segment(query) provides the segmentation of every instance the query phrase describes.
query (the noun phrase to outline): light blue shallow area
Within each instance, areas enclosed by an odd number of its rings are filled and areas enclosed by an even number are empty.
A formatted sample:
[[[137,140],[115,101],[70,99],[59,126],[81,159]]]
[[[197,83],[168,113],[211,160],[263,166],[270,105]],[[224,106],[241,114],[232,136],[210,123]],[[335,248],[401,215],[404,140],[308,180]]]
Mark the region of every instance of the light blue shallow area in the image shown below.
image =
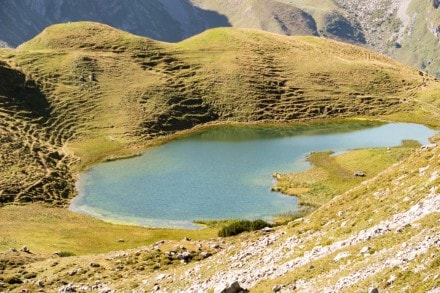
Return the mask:
[[[230,126],[214,127],[202,132],[149,149],[140,157],[98,164],[88,171],[81,174],[77,183],[79,195],[72,201],[71,210],[106,220],[153,227],[166,227],[197,228],[192,222],[197,219],[258,218],[269,220],[274,216],[291,211],[295,211],[297,207],[296,198],[269,192],[274,183],[272,176],[273,172],[289,172],[307,169],[309,165],[304,158],[311,152],[330,150],[340,152],[356,148],[396,146],[404,139],[418,140],[422,144],[428,143],[428,138],[437,132],[421,125],[402,123],[396,123],[381,125],[364,122],[340,123],[283,127],[244,127]]]

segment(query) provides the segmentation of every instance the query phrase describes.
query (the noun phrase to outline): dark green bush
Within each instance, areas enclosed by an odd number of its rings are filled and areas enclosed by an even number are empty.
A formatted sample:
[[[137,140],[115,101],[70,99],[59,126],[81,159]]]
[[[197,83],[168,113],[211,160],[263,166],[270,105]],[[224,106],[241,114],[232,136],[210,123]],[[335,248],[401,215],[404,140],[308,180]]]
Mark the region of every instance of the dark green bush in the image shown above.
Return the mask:
[[[58,252],[57,255],[61,257],[66,257],[75,256],[75,254],[71,252],[67,251],[60,251],[62,252]]]
[[[23,282],[19,277],[15,276],[8,278],[4,281],[7,281],[5,282],[12,285],[13,284],[22,284]]]
[[[265,227],[271,227],[271,224],[259,219],[259,220],[252,221],[246,220],[240,220],[232,223],[222,228],[217,234],[221,237],[227,237],[237,235],[243,232],[248,232],[252,231],[259,230]]]

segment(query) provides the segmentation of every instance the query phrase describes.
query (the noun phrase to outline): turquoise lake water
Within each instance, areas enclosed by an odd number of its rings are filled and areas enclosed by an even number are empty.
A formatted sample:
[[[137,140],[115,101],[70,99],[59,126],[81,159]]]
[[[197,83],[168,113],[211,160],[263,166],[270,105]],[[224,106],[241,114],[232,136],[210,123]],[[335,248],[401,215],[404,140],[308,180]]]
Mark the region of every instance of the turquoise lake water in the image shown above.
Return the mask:
[[[437,132],[418,124],[396,123],[381,125],[368,122],[347,123],[294,126],[288,127],[271,127],[253,126],[249,127],[227,126],[216,127],[149,149],[140,157],[98,164],[80,175],[77,185],[79,195],[72,201],[71,210],[106,220],[153,227],[167,227],[196,228],[192,220],[204,219],[246,218],[251,219],[262,218],[268,220],[279,214],[297,210],[296,198],[269,191],[274,184],[273,172],[289,172],[307,169],[309,165],[304,158],[311,152],[330,150],[341,152],[356,148],[396,146],[404,139],[418,140],[422,144],[428,143],[428,138]]]

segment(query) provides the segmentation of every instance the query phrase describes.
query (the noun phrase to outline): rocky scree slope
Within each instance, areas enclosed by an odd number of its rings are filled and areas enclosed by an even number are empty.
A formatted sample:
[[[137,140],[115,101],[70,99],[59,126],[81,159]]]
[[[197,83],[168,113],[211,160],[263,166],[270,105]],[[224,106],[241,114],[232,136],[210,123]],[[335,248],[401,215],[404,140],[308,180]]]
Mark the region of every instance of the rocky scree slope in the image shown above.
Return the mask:
[[[34,39],[14,50],[6,49],[0,51],[2,75],[1,106],[3,140],[8,143],[2,144],[2,171],[0,202],[42,200],[63,205],[74,195],[73,176],[80,169],[109,158],[138,152],[153,139],[207,123],[244,122],[283,122],[382,115],[420,111],[418,95],[423,92],[432,93],[426,96],[435,101],[438,84],[432,77],[399,64],[390,59],[358,47],[313,37],[287,37],[269,33],[236,29],[214,29],[177,44],[164,43],[134,36],[101,24],[84,22],[51,26]]]
[[[367,45],[376,51],[384,53],[402,62],[422,69],[434,75],[440,76],[440,61],[438,58],[440,46],[440,12],[438,0],[425,0],[421,1],[413,0],[399,0],[385,1],[381,0],[369,1],[335,0],[336,3],[359,22],[365,37]]]

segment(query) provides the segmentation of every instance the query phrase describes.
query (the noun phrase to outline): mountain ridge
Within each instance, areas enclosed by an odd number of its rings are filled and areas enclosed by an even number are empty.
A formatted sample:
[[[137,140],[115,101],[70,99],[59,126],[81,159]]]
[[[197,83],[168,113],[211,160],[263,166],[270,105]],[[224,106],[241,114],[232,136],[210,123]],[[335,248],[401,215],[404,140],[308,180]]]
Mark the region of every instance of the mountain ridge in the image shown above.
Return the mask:
[[[89,2],[84,0],[76,1],[74,5],[68,1],[55,1],[29,0],[11,1],[0,2],[0,40],[14,47],[38,34],[43,28],[51,24],[85,20],[102,22],[136,34],[164,41],[178,42],[212,27],[235,27],[260,29],[286,35],[314,35],[362,45],[381,53],[386,54],[402,62],[439,76],[440,65],[436,58],[439,50],[439,36],[440,14],[437,1],[395,0],[391,1],[375,0],[373,5],[368,1],[337,0],[333,1],[296,0],[292,1],[282,0],[273,0],[267,1],[257,0],[235,1],[178,0],[152,1],[145,3],[139,0],[128,2],[118,0]]]

